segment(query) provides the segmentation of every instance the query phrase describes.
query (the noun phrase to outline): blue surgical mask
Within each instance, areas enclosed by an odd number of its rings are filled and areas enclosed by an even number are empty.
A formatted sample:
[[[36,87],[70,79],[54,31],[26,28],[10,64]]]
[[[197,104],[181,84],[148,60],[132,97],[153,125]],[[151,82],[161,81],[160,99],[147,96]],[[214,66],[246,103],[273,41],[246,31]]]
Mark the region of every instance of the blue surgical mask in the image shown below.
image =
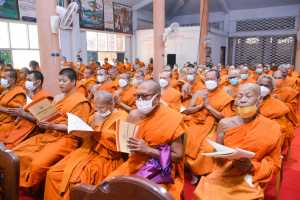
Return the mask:
[[[220,71],[223,69],[218,69]]]
[[[246,80],[248,78],[248,74],[241,74],[241,78],[244,80]]]
[[[186,72],[187,70],[187,68],[183,68],[183,71]]]
[[[259,74],[261,74],[263,70],[261,69],[256,69],[256,72]]]
[[[237,85],[239,81],[238,80],[237,78],[233,79],[230,79],[231,86],[232,85]]]
[[[205,70],[206,74],[209,70]]]
[[[198,69],[200,73],[201,72],[204,70],[201,68]]]
[[[140,84],[143,82],[143,81],[144,80],[140,79],[135,80]]]

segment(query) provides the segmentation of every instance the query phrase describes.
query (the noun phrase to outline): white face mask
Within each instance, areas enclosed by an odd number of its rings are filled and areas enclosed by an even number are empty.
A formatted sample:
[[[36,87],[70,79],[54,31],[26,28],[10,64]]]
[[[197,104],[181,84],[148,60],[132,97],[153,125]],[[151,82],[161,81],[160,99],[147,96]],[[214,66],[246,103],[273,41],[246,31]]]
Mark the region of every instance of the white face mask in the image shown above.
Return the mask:
[[[97,78],[100,83],[104,81],[104,76],[97,76]]]
[[[2,79],[1,80],[1,84],[4,88],[8,88],[10,85],[9,83],[8,85],[8,80]]]
[[[263,97],[267,96],[270,92],[270,91],[267,87],[263,86],[260,86],[261,90],[261,94]]]
[[[129,63],[127,62],[129,61],[124,61],[125,64]]]
[[[124,80],[125,79],[120,79],[119,82],[119,86],[122,87],[126,87],[124,86],[128,85],[128,81]]]
[[[179,68],[176,66],[175,65],[173,69],[176,70]]]
[[[140,79],[135,80],[140,84],[143,82],[143,81],[144,80]]]
[[[183,68],[183,71],[186,72],[187,70],[187,68]]]
[[[153,108],[152,103],[154,99],[157,95],[157,94],[150,100],[145,101],[135,100],[139,111],[144,114],[147,114],[152,111],[154,107]]]
[[[164,79],[160,79],[159,83],[162,88],[166,87],[169,83],[168,81]]]
[[[217,82],[213,81],[206,81],[205,84],[207,88],[207,89],[212,90],[216,88],[217,86]]]
[[[64,65],[64,61],[59,62],[62,64],[60,65]]]
[[[193,82],[195,78],[194,75],[187,75],[187,79],[191,82],[192,80]]]
[[[77,62],[77,66],[80,66],[82,64],[79,62]]]
[[[35,90],[37,86],[33,86],[35,82],[26,81],[25,84],[26,89],[30,91],[34,91]]]
[[[33,71],[33,68],[31,67],[29,67],[30,71]]]
[[[111,114],[111,111],[109,109],[104,113],[100,113],[99,111],[99,114],[104,117],[105,117]]]

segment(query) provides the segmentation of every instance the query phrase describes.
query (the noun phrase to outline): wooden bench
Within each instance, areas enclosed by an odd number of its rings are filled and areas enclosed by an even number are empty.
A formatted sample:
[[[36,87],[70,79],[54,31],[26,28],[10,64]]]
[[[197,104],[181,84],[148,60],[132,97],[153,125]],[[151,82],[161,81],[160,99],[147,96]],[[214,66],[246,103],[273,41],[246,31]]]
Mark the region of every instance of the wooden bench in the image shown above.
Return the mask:
[[[5,200],[19,200],[19,188],[20,168],[19,160],[17,156],[17,155],[10,150],[7,150],[2,142],[0,142],[0,186],[3,191],[2,199]]]
[[[174,198],[163,188],[157,184],[147,179],[133,175],[121,175],[123,176],[118,176],[111,179],[98,185],[99,186],[93,186],[88,184],[82,183],[76,185],[71,189],[70,196],[70,200],[97,200],[101,199],[110,200],[114,200],[118,199],[123,200],[135,200],[139,199],[144,200],[174,200]]]

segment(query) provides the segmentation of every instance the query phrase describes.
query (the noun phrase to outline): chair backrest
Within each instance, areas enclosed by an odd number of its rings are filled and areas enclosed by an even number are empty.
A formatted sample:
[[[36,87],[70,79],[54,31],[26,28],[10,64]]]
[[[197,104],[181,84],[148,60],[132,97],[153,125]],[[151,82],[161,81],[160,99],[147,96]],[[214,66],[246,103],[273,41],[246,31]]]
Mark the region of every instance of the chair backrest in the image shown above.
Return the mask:
[[[157,184],[147,179],[133,175],[123,175],[121,176],[117,176],[96,186],[88,185],[90,184],[81,183],[76,185],[71,189],[70,196],[70,200],[97,200],[101,199],[110,200],[114,200],[118,199],[123,200],[135,200],[139,199],[144,200],[174,200],[174,198],[163,188]]]
[[[187,130],[185,134],[184,133],[183,144],[183,161],[182,162],[184,168],[185,164],[184,166],[185,161],[185,154],[187,142],[188,134],[188,129],[185,123],[186,130]]]
[[[19,200],[19,188],[20,168],[19,159],[17,155],[13,152],[11,150],[7,150],[2,142],[0,142],[0,186],[3,192],[2,200]]]

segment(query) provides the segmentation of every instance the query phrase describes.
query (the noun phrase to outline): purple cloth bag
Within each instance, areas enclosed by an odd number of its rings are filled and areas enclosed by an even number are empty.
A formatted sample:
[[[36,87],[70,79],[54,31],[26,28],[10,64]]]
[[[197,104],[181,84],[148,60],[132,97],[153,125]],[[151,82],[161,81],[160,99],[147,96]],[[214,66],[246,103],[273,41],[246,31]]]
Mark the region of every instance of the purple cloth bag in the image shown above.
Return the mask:
[[[174,185],[174,181],[171,175],[171,170],[172,172],[173,168],[171,161],[171,149],[169,145],[168,144],[164,144],[157,147],[158,151],[160,152],[160,156],[159,160],[158,160],[154,158],[153,157],[144,164],[137,173],[136,175],[141,177],[146,178],[156,183],[173,183]]]

